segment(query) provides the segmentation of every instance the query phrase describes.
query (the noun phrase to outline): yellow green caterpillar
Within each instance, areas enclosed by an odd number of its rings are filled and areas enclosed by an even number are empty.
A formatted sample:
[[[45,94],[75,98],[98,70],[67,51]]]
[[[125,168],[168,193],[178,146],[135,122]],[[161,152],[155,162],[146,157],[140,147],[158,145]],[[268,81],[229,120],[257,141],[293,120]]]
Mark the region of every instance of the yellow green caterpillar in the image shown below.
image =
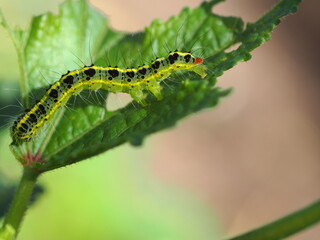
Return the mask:
[[[190,53],[179,52],[177,51],[170,52],[166,58],[158,58],[149,65],[145,65],[134,69],[122,69],[115,67],[88,66],[65,74],[47,90],[45,95],[29,110],[27,111],[15,121],[11,129],[12,136],[24,141],[29,141],[44,125],[53,115],[59,107],[64,106],[72,95],[76,95],[85,89],[89,89],[94,90],[103,89],[113,93],[121,92],[130,94],[133,99],[143,106],[146,106],[143,91],[148,89],[158,100],[162,99],[160,82],[169,77],[173,72],[183,70],[192,71],[204,78],[206,75],[206,68],[203,64],[203,59],[194,56]]]

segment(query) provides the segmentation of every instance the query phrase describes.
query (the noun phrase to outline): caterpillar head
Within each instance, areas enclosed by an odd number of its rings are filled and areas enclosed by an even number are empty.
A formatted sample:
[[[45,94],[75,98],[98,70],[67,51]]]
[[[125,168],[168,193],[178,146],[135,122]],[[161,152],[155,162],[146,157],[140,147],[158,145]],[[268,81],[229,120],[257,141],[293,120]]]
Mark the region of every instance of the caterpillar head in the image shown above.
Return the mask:
[[[196,57],[189,53],[180,52],[176,50],[177,51],[169,53],[168,58],[169,63],[176,66],[177,68],[181,70],[185,69],[186,70],[193,71],[199,75],[203,78],[207,75],[206,72],[207,68],[201,63],[203,63],[203,59],[199,57]]]

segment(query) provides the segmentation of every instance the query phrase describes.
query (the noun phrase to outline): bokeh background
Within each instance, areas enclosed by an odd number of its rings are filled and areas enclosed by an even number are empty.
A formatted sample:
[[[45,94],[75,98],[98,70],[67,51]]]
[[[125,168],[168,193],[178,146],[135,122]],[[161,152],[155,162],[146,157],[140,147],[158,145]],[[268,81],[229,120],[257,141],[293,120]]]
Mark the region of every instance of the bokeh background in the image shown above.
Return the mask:
[[[233,89],[233,93],[222,101],[216,109],[204,111],[181,121],[177,127],[148,137],[141,149],[127,145],[119,147],[107,153],[75,165],[47,173],[40,178],[40,184],[46,189],[37,203],[29,210],[21,231],[20,239],[151,239],[172,239],[167,236],[196,236],[200,239],[214,239],[219,236],[232,236],[273,220],[308,204],[320,198],[320,74],[319,61],[320,23],[318,15],[319,0],[303,1],[297,14],[287,17],[272,35],[272,40],[255,50],[250,61],[239,64],[219,78],[219,86]],[[114,28],[132,32],[142,30],[155,18],[165,20],[185,6],[196,7],[201,1],[196,0],[157,1],[143,0],[132,1],[126,0],[89,0],[92,4],[108,15]],[[57,12],[60,1],[22,0],[0,0],[0,7],[11,25],[27,26],[31,16],[50,11]],[[4,30],[0,28],[0,81],[2,88],[6,90],[0,98],[3,104],[18,93],[17,84],[19,77],[18,67],[14,49]],[[254,21],[278,1],[229,0],[215,7],[215,14],[242,16],[244,21]],[[2,184],[11,184],[18,181],[22,169],[7,149],[10,142],[8,131],[3,131],[0,140],[0,172]],[[288,238],[298,240],[318,239],[320,235],[320,225]]]

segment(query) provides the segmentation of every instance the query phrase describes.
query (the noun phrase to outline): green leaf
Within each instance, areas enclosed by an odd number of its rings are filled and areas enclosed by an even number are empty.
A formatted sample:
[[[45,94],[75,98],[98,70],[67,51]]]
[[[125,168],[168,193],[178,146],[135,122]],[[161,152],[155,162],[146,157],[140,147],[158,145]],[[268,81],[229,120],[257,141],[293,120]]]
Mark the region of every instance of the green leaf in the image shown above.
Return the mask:
[[[173,17],[163,24],[156,19],[145,31],[134,34],[125,34],[111,30],[106,19],[84,1],[73,2],[67,1],[61,6],[59,15],[46,14],[33,19],[31,29],[27,31],[14,31],[14,36],[22,36],[17,40],[23,47],[19,55],[22,60],[25,78],[22,84],[26,87],[21,87],[23,96],[27,96],[30,91],[32,96],[41,96],[42,88],[59,79],[42,79],[39,69],[53,69],[64,74],[68,69],[63,70],[66,64],[72,63],[74,57],[72,53],[81,59],[90,59],[89,53],[96,57],[96,64],[104,65],[105,51],[109,61],[114,64],[118,56],[135,61],[131,56],[136,56],[148,62],[156,56],[165,56],[169,50],[183,47],[196,51],[206,46],[205,51],[209,57],[231,45],[235,38],[237,33],[242,31],[242,21],[237,18],[228,18],[220,17],[210,13],[208,4],[204,4],[197,9],[191,10],[186,8],[177,16]],[[194,75],[175,75],[174,81],[183,82],[178,84],[172,84],[164,89],[165,100],[157,101],[151,96],[147,99],[151,104],[145,108],[131,104],[124,108],[113,112],[106,110],[101,104],[77,105],[71,110],[62,110],[53,121],[52,127],[39,136],[31,143],[12,145],[12,149],[18,159],[25,164],[34,164],[41,171],[57,168],[95,155],[120,144],[128,141],[136,145],[140,144],[147,134],[172,126],[181,118],[193,112],[216,105],[219,99],[227,94],[230,90],[213,89],[215,78],[210,81],[200,80]],[[25,98],[25,105],[30,107],[31,98]]]
[[[167,52],[177,49],[185,51],[191,51],[197,56],[205,56],[205,65],[209,67],[207,79],[201,80],[194,73],[184,74],[177,74],[163,84],[164,101],[157,101],[151,94],[146,100],[151,104],[146,107],[129,104],[125,107],[116,111],[108,111],[101,103],[75,104],[69,109],[60,110],[57,114],[51,125],[30,143],[13,143],[11,147],[16,157],[24,164],[36,168],[40,171],[46,171],[70,164],[93,156],[126,142],[130,142],[134,145],[140,145],[145,137],[150,134],[175,125],[178,120],[193,113],[205,108],[214,107],[222,97],[226,96],[230,91],[214,87],[217,77],[240,61],[247,61],[251,56],[249,52],[270,38],[269,34],[282,16],[295,11],[299,1],[283,0],[276,7],[255,23],[249,24],[244,31],[241,18],[219,16],[211,13],[212,6],[221,1],[209,1],[194,9],[184,9],[179,15],[171,17],[167,22],[156,20],[142,32],[131,34],[114,31],[109,27],[107,19],[84,1],[67,1],[61,6],[59,15],[45,14],[33,19],[30,30],[24,31],[11,31],[13,37],[19,44],[18,51],[22,72],[21,87],[26,106],[30,106],[31,99],[26,96],[41,96],[48,84],[56,81],[60,77],[52,78],[47,74],[44,80],[39,69],[46,69],[61,73],[77,68],[73,63],[74,55],[86,62],[90,61],[90,51],[95,60],[96,65],[105,66],[105,59],[112,65],[123,67],[149,62],[157,56],[166,56]],[[240,42],[241,44],[235,51],[227,52],[228,48]],[[119,62],[119,56],[126,61]]]

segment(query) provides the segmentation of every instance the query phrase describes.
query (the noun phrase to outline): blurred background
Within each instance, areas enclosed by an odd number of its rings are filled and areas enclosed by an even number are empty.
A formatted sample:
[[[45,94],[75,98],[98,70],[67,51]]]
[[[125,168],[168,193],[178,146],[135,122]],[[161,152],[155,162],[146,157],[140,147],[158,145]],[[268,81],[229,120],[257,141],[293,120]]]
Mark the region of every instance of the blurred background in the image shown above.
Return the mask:
[[[141,149],[127,145],[119,147],[107,153],[75,165],[44,174],[39,182],[44,188],[44,193],[28,213],[21,230],[20,239],[115,239],[119,240],[146,239],[217,239],[238,234],[273,220],[311,203],[320,198],[320,100],[319,61],[320,23],[318,13],[320,1],[303,1],[297,14],[287,17],[272,35],[272,40],[255,50],[250,61],[239,64],[219,78],[218,85],[227,88],[232,87],[234,92],[230,96],[222,100],[217,108],[201,112],[180,122],[177,127],[148,137]],[[196,7],[202,1],[190,0],[135,1],[123,0],[90,0],[93,5],[108,15],[112,26],[118,30],[137,31],[143,30],[155,17],[165,20],[185,6]],[[19,72],[14,48],[4,30],[0,28],[0,83],[4,92],[0,98],[2,107],[18,94]],[[31,16],[51,11],[57,13],[60,1],[20,0],[0,1],[0,7],[11,26],[28,26]],[[230,0],[215,7],[215,14],[241,16],[245,22],[254,21],[278,1]],[[0,185],[16,184],[21,174],[21,168],[9,151],[10,138],[8,132],[3,131],[0,140]],[[320,225],[288,238],[296,240],[318,239],[320,235]],[[0,115],[6,114],[2,108]]]

